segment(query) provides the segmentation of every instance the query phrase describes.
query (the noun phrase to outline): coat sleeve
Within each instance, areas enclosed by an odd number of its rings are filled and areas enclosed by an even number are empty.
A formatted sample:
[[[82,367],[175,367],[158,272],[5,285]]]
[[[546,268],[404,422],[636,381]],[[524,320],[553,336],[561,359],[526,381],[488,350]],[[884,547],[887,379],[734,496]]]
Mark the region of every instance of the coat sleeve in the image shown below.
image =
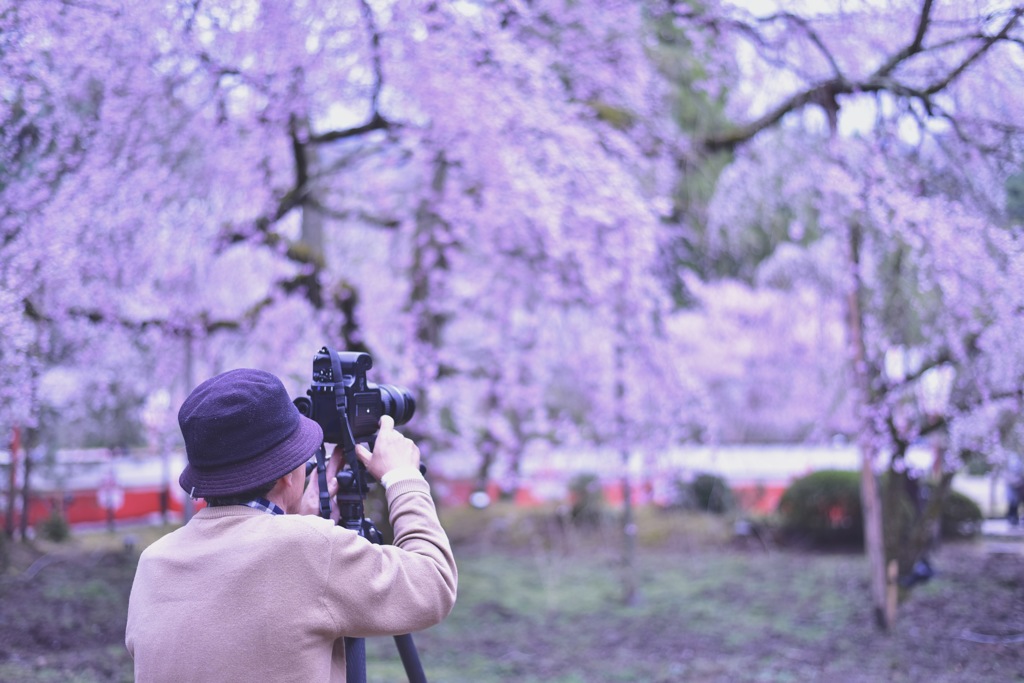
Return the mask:
[[[395,536],[394,545],[382,546],[354,536],[354,532],[335,526],[332,535],[331,554],[323,603],[340,636],[363,637],[411,633],[439,623],[453,609],[457,591],[457,570],[448,538],[441,526],[426,482],[422,480],[407,480],[394,483],[387,490],[390,518]]]

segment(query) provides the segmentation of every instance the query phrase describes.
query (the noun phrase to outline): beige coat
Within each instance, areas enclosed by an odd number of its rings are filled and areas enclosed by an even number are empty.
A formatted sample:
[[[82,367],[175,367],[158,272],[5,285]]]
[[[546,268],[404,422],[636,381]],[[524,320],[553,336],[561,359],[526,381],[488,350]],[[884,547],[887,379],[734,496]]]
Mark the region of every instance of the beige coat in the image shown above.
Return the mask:
[[[361,637],[410,633],[438,623],[451,611],[456,598],[457,573],[451,549],[423,479],[392,483],[387,494],[395,541],[393,546],[374,545],[352,532],[316,516],[271,514],[240,505],[201,509],[186,525],[157,541],[142,553],[130,597],[125,645],[134,659],[136,683],[160,682],[345,681],[343,636]]]

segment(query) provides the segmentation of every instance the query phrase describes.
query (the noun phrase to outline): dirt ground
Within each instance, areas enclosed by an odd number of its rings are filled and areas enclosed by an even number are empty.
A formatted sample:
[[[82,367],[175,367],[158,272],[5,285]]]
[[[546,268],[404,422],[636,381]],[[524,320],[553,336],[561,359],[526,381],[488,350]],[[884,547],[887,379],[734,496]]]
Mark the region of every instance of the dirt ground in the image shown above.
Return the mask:
[[[638,569],[642,599],[638,607],[615,606],[618,568],[613,556],[588,549],[554,553],[521,548],[502,550],[477,544],[460,547],[460,600],[453,615],[442,625],[415,636],[431,681],[652,681],[929,681],[1024,681],[1024,543],[1002,545],[985,540],[946,545],[933,558],[938,574],[902,606],[895,630],[885,635],[875,627],[867,600],[867,571],[862,556],[733,546],[642,548]],[[131,665],[123,646],[126,605],[136,560],[135,552],[72,549],[48,555],[17,546],[12,569],[0,577],[0,681],[131,681]],[[390,641],[370,647],[370,680],[405,680],[392,665],[373,664],[391,648]]]
[[[134,553],[101,550],[89,551],[73,548],[45,554],[38,549],[15,544],[8,547],[13,557],[9,571],[0,578],[0,681],[132,681],[130,661],[123,644],[127,604],[137,559]]]
[[[682,555],[645,552],[641,562],[641,604],[632,608],[607,608],[617,591],[612,582],[606,584],[602,603],[579,591],[579,584],[598,581],[593,574],[570,574],[547,590],[574,593],[577,604],[519,611],[509,600],[478,600],[472,585],[467,587],[469,625],[445,624],[418,637],[443,675],[436,680],[541,681],[736,682],[824,681],[849,683],[908,682],[946,683],[1024,681],[1024,558],[1015,546],[1003,548],[979,542],[945,546],[932,558],[938,574],[901,606],[897,623],[889,634],[878,631],[868,599],[867,565],[862,556],[805,552],[704,549]],[[473,675],[457,676],[471,661],[466,652],[484,661]],[[468,580],[480,582],[474,567],[467,562]],[[499,593],[515,593],[515,587],[499,586]],[[606,574],[618,570],[609,562]],[[465,617],[453,612],[451,622]]]

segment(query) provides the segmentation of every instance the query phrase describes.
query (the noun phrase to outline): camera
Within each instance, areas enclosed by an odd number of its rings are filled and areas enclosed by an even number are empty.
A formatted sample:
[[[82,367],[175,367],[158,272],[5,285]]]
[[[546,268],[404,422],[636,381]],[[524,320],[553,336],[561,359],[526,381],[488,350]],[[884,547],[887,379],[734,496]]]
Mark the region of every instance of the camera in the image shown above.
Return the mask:
[[[378,430],[380,418],[384,415],[392,416],[396,426],[408,423],[415,411],[415,400],[410,391],[398,386],[367,382],[366,372],[372,368],[372,356],[363,352],[337,352],[325,345],[314,357],[312,371],[312,382],[306,397],[297,397],[293,401],[300,413],[317,422],[322,428],[325,442],[349,446],[372,438]]]

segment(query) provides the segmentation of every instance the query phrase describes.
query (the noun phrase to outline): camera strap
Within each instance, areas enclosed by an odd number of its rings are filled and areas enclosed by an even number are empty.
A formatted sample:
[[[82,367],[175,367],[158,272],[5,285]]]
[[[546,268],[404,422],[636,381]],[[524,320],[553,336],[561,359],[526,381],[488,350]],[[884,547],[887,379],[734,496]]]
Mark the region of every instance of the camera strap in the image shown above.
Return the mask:
[[[316,466],[319,489],[319,512],[320,516],[326,519],[330,519],[331,509],[326,470],[326,451],[325,446],[322,442],[316,454]]]

